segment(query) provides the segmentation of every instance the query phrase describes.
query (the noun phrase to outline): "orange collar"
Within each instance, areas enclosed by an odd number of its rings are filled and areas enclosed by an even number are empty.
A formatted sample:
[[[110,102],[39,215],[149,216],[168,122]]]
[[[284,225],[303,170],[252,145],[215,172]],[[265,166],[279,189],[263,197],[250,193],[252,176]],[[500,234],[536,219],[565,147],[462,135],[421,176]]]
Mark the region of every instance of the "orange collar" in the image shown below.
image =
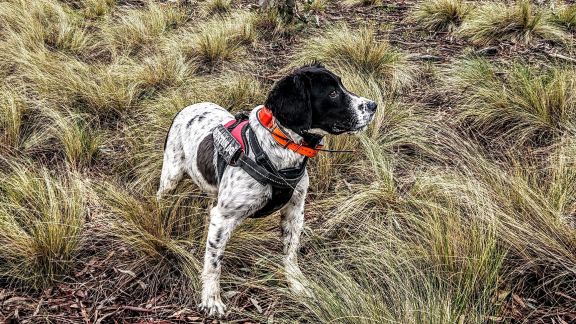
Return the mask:
[[[274,118],[269,108],[263,107],[257,112],[257,116],[261,124],[269,130],[272,136],[278,144],[288,149],[305,156],[311,158],[315,157],[323,145],[319,144],[314,147],[307,146],[305,142],[300,144],[296,143],[287,136],[274,121]]]

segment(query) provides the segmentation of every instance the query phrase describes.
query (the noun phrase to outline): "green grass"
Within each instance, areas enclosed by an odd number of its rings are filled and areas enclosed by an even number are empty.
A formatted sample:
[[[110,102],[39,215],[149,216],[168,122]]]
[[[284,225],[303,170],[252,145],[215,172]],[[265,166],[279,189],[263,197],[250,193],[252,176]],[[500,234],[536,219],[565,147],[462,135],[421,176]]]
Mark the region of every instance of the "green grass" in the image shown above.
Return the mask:
[[[459,33],[473,43],[477,45],[486,45],[504,41],[522,44],[531,44],[538,41],[545,41],[559,43],[568,43],[570,40],[570,36],[550,20],[550,13],[544,9],[532,4],[528,1],[521,0],[509,6],[501,3],[487,3],[478,7],[474,14],[469,16],[469,19],[465,20]]]

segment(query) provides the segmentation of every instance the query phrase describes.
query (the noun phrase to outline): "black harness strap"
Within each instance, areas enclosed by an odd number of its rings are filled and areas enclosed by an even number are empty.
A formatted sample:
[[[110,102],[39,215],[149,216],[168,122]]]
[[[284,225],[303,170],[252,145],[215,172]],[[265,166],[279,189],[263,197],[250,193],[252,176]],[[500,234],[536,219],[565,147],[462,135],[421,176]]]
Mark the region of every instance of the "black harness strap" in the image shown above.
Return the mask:
[[[291,198],[295,188],[304,174],[308,158],[305,158],[300,167],[277,170],[261,147],[256,137],[254,132],[247,123],[242,130],[242,135],[245,145],[245,152],[241,152],[238,158],[234,161],[226,161],[223,157],[220,146],[216,146],[218,153],[217,161],[218,179],[219,183],[227,166],[236,167],[240,167],[261,184],[272,186],[272,195],[270,200],[259,210],[252,217],[261,217],[269,215],[283,207]],[[255,157],[254,161],[248,157],[249,149],[251,149]],[[227,129],[230,130],[239,123],[237,122]],[[230,140],[237,140],[230,134]]]

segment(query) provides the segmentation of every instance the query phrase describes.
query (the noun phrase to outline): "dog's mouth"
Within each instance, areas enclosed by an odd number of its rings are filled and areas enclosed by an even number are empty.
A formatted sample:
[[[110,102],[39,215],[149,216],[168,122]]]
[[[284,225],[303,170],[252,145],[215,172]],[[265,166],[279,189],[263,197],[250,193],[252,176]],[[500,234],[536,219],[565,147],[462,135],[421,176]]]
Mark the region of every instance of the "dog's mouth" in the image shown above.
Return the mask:
[[[368,128],[368,125],[369,123],[366,124],[353,130],[346,132],[349,134],[357,134],[364,131]]]
[[[369,124],[373,121],[375,115],[374,113],[370,115],[370,116],[365,122],[360,124],[361,125],[357,125],[352,129],[347,131],[346,133],[351,134],[356,134],[364,131],[368,128]]]

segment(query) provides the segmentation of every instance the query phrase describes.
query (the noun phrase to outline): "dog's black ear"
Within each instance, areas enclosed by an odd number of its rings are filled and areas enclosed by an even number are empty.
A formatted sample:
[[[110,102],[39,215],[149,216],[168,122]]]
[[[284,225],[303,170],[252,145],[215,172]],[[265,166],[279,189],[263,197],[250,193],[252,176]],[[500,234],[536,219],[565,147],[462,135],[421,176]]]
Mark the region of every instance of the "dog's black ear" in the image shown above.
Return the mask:
[[[294,73],[283,78],[274,85],[264,105],[271,110],[275,118],[284,126],[298,133],[308,130],[311,126],[312,122],[312,115],[310,99],[310,81],[303,73]]]

